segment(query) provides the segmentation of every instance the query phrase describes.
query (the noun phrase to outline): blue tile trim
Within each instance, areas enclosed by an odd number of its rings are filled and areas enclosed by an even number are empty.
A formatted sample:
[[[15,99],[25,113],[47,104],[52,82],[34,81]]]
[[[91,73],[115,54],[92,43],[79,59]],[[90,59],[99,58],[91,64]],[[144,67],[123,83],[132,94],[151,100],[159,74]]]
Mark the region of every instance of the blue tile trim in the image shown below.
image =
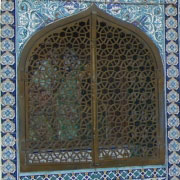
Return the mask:
[[[1,135],[2,141],[2,145],[1,149],[2,153],[2,157],[1,161],[2,165],[2,175],[1,175],[3,179],[12,179],[12,180],[17,178],[17,171],[16,167],[17,159],[16,152],[17,154],[16,147],[16,98],[16,57],[15,36],[16,38],[15,25],[16,21],[15,14],[15,2],[11,0],[10,1],[6,0],[1,0],[1,29],[2,27],[1,36],[1,43],[2,41],[1,52],[1,81],[2,85],[1,92],[2,101],[1,108],[1,125],[2,131]]]
[[[15,77],[11,71],[11,74],[5,77],[1,77],[2,87],[1,93],[2,99],[6,96],[10,98],[3,99],[1,107],[2,111],[2,131],[1,135],[2,139],[2,157],[1,161],[3,165],[2,168],[2,177],[9,180],[12,179],[18,179],[17,172],[17,154],[16,148],[17,144],[16,137],[16,81],[16,48],[15,43],[16,31],[15,27],[16,21],[15,14],[15,10],[13,6],[15,7],[15,2],[12,0],[2,0],[2,4],[7,2],[7,6],[1,5],[1,28],[7,26],[14,30],[14,35],[7,32],[6,36],[1,34],[2,39],[0,40],[4,43],[1,49],[2,61],[1,59],[2,69],[8,68],[10,70],[14,69]],[[21,176],[20,179],[51,179],[66,179],[75,177],[75,179],[83,179],[87,178],[92,179],[89,177],[104,179],[104,178],[111,179],[119,177],[121,175],[120,179],[127,178],[137,179],[152,178],[159,178],[166,179],[166,168],[163,167],[159,168],[155,168],[141,168],[126,170],[107,170],[90,172],[68,173],[63,173],[59,175],[58,172],[54,174],[48,175],[39,175]],[[180,151],[180,140],[179,135],[175,133],[180,131],[180,127],[178,123],[179,119],[179,99],[171,99],[167,96],[167,112],[168,122],[167,132],[168,136],[167,140],[168,148],[168,179],[176,180],[180,179],[180,163],[179,159]],[[171,30],[178,32],[178,28],[174,23],[178,23],[178,14],[174,15],[173,12],[168,11],[169,5],[165,5],[166,13],[165,17],[166,25],[165,31],[166,37],[165,47],[166,47],[167,77],[166,75],[167,81],[166,85],[167,87],[167,95],[173,92],[175,95],[180,93],[179,86],[179,82],[180,78],[179,75],[173,73],[173,70],[176,70],[180,71],[179,64],[179,53],[178,38],[170,37],[166,34]],[[172,0],[166,0],[166,2],[176,2],[173,6],[176,12],[178,10],[180,1]],[[170,58],[171,55],[174,56],[174,60]],[[176,64],[176,58],[178,58],[178,62]],[[14,103],[12,97],[14,97],[15,101]]]
[[[180,175],[179,158],[180,158],[179,153],[179,137],[180,136],[175,133],[179,133],[180,128],[179,125],[179,98],[175,99],[170,99],[168,96],[170,93],[179,96],[179,70],[180,72],[179,65],[179,47],[178,40],[179,42],[178,29],[178,2],[175,0],[171,0],[173,4],[171,5],[165,5],[165,13],[166,29],[165,27],[166,33],[166,51],[167,73],[167,77],[166,75],[167,81],[167,111],[168,125],[167,129],[168,133],[167,142],[169,146],[168,147],[168,179],[171,180],[176,180],[180,179]],[[174,83],[178,82],[177,85],[173,86],[169,86],[168,83],[170,82],[174,82]],[[178,34],[176,38],[167,33],[170,32],[174,32],[174,34]],[[177,71],[178,72],[173,75],[173,70]],[[167,4],[170,0],[167,0],[166,0]],[[170,62],[170,57],[173,57]],[[172,59],[176,59],[176,62]]]

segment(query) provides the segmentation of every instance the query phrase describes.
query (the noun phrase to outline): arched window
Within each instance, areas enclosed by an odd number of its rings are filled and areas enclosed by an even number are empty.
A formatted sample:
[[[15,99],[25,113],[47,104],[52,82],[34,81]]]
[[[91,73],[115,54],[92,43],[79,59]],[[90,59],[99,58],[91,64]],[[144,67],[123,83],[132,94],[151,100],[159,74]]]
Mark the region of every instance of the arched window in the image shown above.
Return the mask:
[[[51,170],[62,169],[71,169],[101,167],[111,167],[131,165],[138,165],[161,164],[164,162],[163,102],[163,68],[160,56],[155,46],[145,34],[138,29],[131,25],[116,19],[101,11],[97,7],[93,6],[91,8],[77,15],[61,20],[50,25],[45,28],[32,37],[25,47],[22,53],[18,69],[19,83],[20,144],[20,153],[21,171]]]

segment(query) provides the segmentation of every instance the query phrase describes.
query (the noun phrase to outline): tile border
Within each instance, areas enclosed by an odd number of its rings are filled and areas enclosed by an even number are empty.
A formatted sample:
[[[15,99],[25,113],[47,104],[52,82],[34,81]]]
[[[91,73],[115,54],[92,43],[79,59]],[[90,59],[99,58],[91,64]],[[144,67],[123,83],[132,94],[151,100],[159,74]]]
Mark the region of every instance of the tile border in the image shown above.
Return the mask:
[[[1,32],[1,39],[2,43],[1,48],[1,66],[3,73],[1,77],[1,94],[2,98],[1,109],[1,123],[2,134],[1,132],[2,144],[1,148],[2,176],[4,180],[11,180],[18,179],[17,172],[17,155],[16,122],[16,52],[16,38],[16,30],[15,5],[16,1],[10,0],[2,0],[1,9],[1,28],[7,29]],[[166,37],[165,42],[167,74],[166,75],[167,81],[166,85],[167,97],[167,134],[168,156],[168,179],[175,180],[180,179],[180,134],[179,111],[179,70],[180,72],[179,63],[179,37],[170,37],[167,33],[172,31],[178,33],[178,14],[179,2],[176,0],[166,0],[166,3],[171,3],[174,5],[165,5],[165,31]],[[114,173],[119,179],[123,179],[123,173],[125,173],[124,178],[133,178],[136,171],[141,173],[135,177],[144,178],[153,178],[166,179],[166,168],[148,168],[124,170],[119,169],[110,171],[109,170],[105,171],[69,173],[45,175],[37,175],[33,176],[23,175],[19,179],[35,179],[39,178],[44,179],[53,179],[53,177],[58,177],[59,179],[66,176],[78,178],[83,175],[89,177],[94,175],[94,177],[106,178],[106,174]],[[158,175],[158,171],[162,171],[161,175]],[[149,173],[144,173],[149,171]]]

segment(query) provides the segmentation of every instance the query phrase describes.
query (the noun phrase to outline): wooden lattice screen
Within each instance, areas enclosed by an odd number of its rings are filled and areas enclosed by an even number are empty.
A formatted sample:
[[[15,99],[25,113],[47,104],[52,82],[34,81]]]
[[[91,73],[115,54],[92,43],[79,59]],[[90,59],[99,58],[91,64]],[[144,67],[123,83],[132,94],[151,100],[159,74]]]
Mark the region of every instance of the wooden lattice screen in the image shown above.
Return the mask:
[[[56,169],[68,169],[133,165],[158,164],[163,163],[164,157],[163,116],[163,70],[160,57],[157,50],[153,44],[146,36],[133,26],[120,21],[113,18],[93,6],[88,10],[84,12],[56,23],[55,27],[51,25],[37,35],[25,48],[22,54],[19,69],[20,109],[20,135],[21,171]]]

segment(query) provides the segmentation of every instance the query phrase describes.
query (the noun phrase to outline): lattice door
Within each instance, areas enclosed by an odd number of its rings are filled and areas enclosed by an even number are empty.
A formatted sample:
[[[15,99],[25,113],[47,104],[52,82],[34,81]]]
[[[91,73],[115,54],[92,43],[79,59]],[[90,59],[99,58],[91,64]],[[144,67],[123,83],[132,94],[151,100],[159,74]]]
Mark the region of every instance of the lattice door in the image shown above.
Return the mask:
[[[90,11],[88,15],[67,23],[47,33],[37,40],[29,52],[24,67],[24,82],[22,90],[24,94],[24,106],[25,130],[21,145],[21,162],[27,167],[21,169],[30,170],[61,169],[82,168],[101,167],[134,164],[134,160],[141,164],[157,162],[157,158],[160,158],[161,141],[159,113],[159,76],[156,61],[151,49],[139,36],[127,29],[105,18],[101,15]]]
[[[83,162],[92,162],[91,152],[92,154],[92,123],[91,116],[92,112],[91,107],[91,75],[90,68],[91,64],[90,59],[91,54],[90,45],[90,27],[91,21],[89,17],[79,21],[72,23],[65,27],[60,28],[41,39],[31,53],[26,67],[28,71],[27,74],[26,86],[27,94],[27,101],[26,106],[28,107],[27,116],[27,123],[28,125],[26,135],[28,138],[28,142],[26,139],[27,155],[28,163],[47,163],[58,162],[62,163]]]
[[[121,159],[144,158],[153,158],[158,157],[159,149],[157,139],[158,126],[157,122],[158,118],[158,89],[157,85],[158,81],[157,77],[155,61],[153,60],[153,56],[149,49],[149,47],[129,31],[125,30],[118,26],[107,21],[100,17],[97,16],[96,25],[97,71],[97,110],[98,132],[98,156],[100,160],[112,161]]]

